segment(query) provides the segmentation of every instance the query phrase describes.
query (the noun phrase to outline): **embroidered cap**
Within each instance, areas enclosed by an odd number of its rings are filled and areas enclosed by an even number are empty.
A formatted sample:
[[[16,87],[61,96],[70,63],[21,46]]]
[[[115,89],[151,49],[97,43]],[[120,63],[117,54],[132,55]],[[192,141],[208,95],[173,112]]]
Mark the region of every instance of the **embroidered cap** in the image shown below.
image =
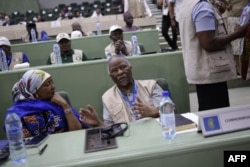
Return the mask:
[[[11,44],[9,40],[5,37],[0,37],[0,47],[2,45],[11,46]]]
[[[68,34],[66,33],[59,33],[56,37],[56,42],[58,42],[63,39],[67,39],[70,40],[70,38]]]
[[[118,25],[112,25],[109,30],[109,34],[110,36],[112,32],[116,30],[120,30],[123,31],[122,27],[121,27]]]

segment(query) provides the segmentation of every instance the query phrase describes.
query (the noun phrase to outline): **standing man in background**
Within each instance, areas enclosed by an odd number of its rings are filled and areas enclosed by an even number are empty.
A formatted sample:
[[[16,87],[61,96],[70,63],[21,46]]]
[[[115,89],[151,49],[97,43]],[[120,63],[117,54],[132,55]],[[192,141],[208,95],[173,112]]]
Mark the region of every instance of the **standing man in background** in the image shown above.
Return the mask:
[[[236,79],[236,71],[233,58],[231,43],[235,39],[243,37],[247,34],[250,24],[240,27],[232,33],[228,34],[221,16],[210,2],[205,0],[183,0],[180,7],[185,10],[179,10],[179,18],[180,34],[182,45],[185,70],[187,80],[189,84],[195,84],[198,98],[199,108],[198,110],[200,111],[230,106],[228,93],[227,82],[229,80]]]
[[[227,27],[228,33],[230,33],[234,32],[236,25],[239,24],[240,18],[240,16],[244,7],[247,5],[248,1],[249,0],[232,0],[228,1],[224,0],[220,0],[225,3],[227,7],[227,13],[226,11],[225,16],[227,19]],[[240,51],[240,39],[238,39],[231,42],[233,50],[234,59],[237,73],[240,75],[240,62],[239,64],[240,57],[239,59]]]
[[[169,10],[168,11],[169,0],[163,0],[162,9],[162,34],[167,42],[168,42],[168,45],[172,48],[167,49],[163,49],[163,51],[174,51],[178,49],[177,43],[178,25],[175,19],[175,17],[174,15],[170,17]],[[170,27],[171,25],[172,35],[172,40],[170,37],[168,33]],[[173,22],[176,24],[172,26],[171,23]]]

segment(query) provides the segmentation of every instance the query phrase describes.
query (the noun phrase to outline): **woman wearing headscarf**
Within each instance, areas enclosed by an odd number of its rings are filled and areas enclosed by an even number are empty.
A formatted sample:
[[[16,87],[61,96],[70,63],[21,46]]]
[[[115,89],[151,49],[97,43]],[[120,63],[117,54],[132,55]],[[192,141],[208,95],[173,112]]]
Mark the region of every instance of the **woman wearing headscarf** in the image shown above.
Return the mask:
[[[11,112],[15,112],[21,119],[23,126],[23,131],[24,137],[30,137],[37,136],[41,134],[50,134],[63,132],[77,130],[91,126],[99,126],[100,121],[98,118],[96,113],[90,112],[84,114],[84,122],[81,121],[79,114],[65,99],[55,92],[55,87],[52,78],[50,74],[44,71],[35,69],[36,70],[28,70],[17,83],[14,84],[12,91],[12,95],[14,104],[8,109],[7,113]]]

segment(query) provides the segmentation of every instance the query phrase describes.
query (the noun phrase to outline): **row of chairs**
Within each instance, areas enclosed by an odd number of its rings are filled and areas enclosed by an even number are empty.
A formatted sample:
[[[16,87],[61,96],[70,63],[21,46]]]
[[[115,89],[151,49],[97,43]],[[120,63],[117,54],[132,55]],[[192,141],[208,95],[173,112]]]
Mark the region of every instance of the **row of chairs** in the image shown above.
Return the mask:
[[[59,16],[61,11],[67,9],[71,14],[72,12],[73,16],[75,15],[76,11],[80,12],[81,16],[86,17],[87,17],[91,16],[94,10],[98,8],[100,9],[102,14],[105,15],[109,15],[121,13],[121,12],[116,6],[116,1],[112,0],[106,0],[103,2],[96,0],[92,2],[83,2],[80,4],[74,3],[68,4],[70,5],[62,4],[57,4],[59,5],[52,9],[43,9],[38,12],[36,12],[32,10],[28,10],[24,13],[20,13],[19,11],[13,11],[11,17],[15,24],[17,24],[25,20],[30,20],[34,21],[37,17],[39,14],[43,17],[45,21],[51,21],[56,20]]]

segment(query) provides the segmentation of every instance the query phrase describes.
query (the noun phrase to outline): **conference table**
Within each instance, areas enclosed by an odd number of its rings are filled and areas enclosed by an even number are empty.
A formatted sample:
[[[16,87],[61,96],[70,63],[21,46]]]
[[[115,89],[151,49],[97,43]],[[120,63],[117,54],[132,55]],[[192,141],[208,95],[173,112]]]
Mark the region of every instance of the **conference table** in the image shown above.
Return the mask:
[[[42,155],[31,155],[31,150],[27,149],[28,157],[26,166],[31,167],[81,167],[92,167],[96,166],[109,167],[160,167],[164,166],[175,167],[212,167],[223,167],[223,154],[225,150],[250,150],[250,130],[241,131],[205,138],[201,134],[194,131],[185,133],[177,134],[175,139],[171,141],[163,139],[161,136],[161,128],[158,122],[153,117],[136,122],[129,123],[129,127],[124,136],[116,137],[118,147],[111,149],[88,153],[84,153],[85,133],[86,130],[82,130],[58,134],[50,135],[46,141],[40,146],[42,148],[46,143],[48,146]],[[0,166],[8,167],[12,166],[10,159]]]

